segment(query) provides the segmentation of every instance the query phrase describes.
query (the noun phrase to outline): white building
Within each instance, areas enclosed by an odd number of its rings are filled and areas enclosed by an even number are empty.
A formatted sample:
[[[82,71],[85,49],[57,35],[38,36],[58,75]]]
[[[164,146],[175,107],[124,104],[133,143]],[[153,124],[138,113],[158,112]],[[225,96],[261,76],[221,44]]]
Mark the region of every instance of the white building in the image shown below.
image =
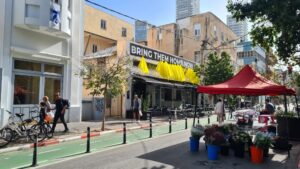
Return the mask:
[[[32,109],[37,106],[44,95],[46,95],[50,98],[50,102],[54,103],[54,92],[60,92],[62,96],[70,101],[71,105],[66,117],[70,121],[81,121],[82,79],[74,74],[79,71],[80,61],[83,54],[83,16],[84,0],[0,0],[0,78],[1,82],[0,85],[1,99],[0,126],[6,123],[8,115],[4,110],[8,110],[14,113],[23,113],[28,117]]]
[[[227,24],[230,29],[239,37],[241,37],[241,42],[245,42],[248,41],[248,36],[245,35],[248,33],[248,23],[245,19],[245,21],[238,21],[237,23],[236,19],[229,15],[227,17]]]
[[[200,13],[200,4],[199,0],[176,0],[176,20],[192,16]]]

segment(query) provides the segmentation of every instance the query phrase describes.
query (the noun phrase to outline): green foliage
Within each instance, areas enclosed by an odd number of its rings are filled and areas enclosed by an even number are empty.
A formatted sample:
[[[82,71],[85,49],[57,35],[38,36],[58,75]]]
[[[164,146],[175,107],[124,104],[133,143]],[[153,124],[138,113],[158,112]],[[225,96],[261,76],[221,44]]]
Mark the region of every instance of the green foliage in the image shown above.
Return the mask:
[[[202,74],[203,76],[204,70],[204,66],[203,65],[199,66],[200,65],[195,65],[194,68],[194,72],[198,75],[196,76],[201,77]]]
[[[251,138],[249,134],[243,131],[239,131],[235,132],[232,136],[233,141],[236,143],[240,142],[241,143],[247,143],[251,142]]]
[[[210,54],[208,58],[208,62],[205,68],[204,75],[204,81],[205,85],[209,85],[223,82],[227,80],[233,76],[233,67],[231,64],[230,56],[227,53],[223,52],[222,52],[221,56],[218,56],[215,52],[214,54]]]
[[[118,59],[115,63],[111,65],[107,64],[98,64],[98,62],[87,62],[83,63],[84,69],[81,70],[81,74],[80,75],[85,78],[84,82],[84,86],[90,91],[90,95],[95,96],[103,95],[106,97],[114,98],[122,93],[124,85],[126,81],[127,76],[126,75],[126,61],[123,59]]]
[[[298,117],[296,112],[292,111],[288,111],[286,114],[285,111],[279,110],[281,111],[276,111],[276,115],[275,113],[276,118],[285,117],[289,118]]]
[[[142,97],[142,110],[143,112],[148,110],[150,103],[150,98],[149,100],[150,95],[148,95],[143,99]]]
[[[268,50],[272,47],[276,47],[279,56],[281,60],[287,62],[291,60],[296,60],[299,64],[300,62],[299,58],[294,57],[294,55],[300,49],[296,47],[299,45],[300,33],[300,4],[299,0],[270,0],[266,1],[260,0],[253,0],[250,2],[245,3],[244,1],[238,0],[239,1],[228,0],[227,8],[234,18],[238,20],[243,20],[247,19],[254,23],[251,32],[251,36],[255,44],[258,44]]]
[[[192,137],[199,140],[204,134],[204,127],[201,125],[195,125],[197,126],[193,126],[191,129],[191,137]]]
[[[271,139],[270,135],[269,135],[266,133],[258,132],[255,137],[254,144],[257,147],[262,149],[267,148],[269,148],[271,145],[271,141],[272,143]]]
[[[83,68],[81,69],[80,76],[84,78],[84,86],[90,91],[89,95],[96,96],[103,95],[105,99],[110,99],[122,94],[127,78],[127,67],[128,63],[124,56],[123,58],[116,58],[115,62],[111,64],[106,58],[94,59],[90,61],[85,61],[83,64]],[[104,131],[105,119],[105,113],[102,122],[101,130]],[[104,110],[106,110],[106,102],[104,105]]]

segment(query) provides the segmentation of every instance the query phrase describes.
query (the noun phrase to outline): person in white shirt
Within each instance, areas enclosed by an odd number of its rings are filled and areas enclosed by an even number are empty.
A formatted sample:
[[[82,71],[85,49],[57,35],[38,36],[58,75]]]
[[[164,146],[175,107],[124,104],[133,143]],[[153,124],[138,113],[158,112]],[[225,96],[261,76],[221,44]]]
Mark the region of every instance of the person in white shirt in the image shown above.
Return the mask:
[[[218,121],[220,125],[224,120],[224,116],[225,110],[224,112],[224,107],[223,103],[221,99],[218,99],[218,101],[216,105],[214,110],[218,117]]]

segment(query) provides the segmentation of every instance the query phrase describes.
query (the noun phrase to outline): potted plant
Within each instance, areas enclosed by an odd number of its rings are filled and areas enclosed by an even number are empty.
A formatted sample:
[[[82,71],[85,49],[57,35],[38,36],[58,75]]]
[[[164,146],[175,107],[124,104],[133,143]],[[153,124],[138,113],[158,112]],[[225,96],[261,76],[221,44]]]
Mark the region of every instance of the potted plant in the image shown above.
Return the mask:
[[[277,127],[278,135],[281,137],[285,137],[291,139],[289,140],[294,140],[299,141],[300,139],[300,133],[297,129],[296,131],[295,128],[300,128],[300,119],[297,114],[296,112],[291,111],[286,113],[283,111],[277,111],[275,115],[277,122],[278,126]]]
[[[268,155],[268,151],[271,144],[271,139],[267,133],[258,132],[255,137],[254,144],[250,147],[251,155],[251,161],[254,163],[262,163],[263,161],[263,157],[267,155]]]
[[[190,151],[193,152],[198,152],[199,148],[199,142],[200,138],[204,135],[204,127],[200,125],[195,125],[197,126],[193,126],[191,129],[190,145]]]
[[[257,147],[263,150],[263,155],[264,157],[268,157],[269,148],[270,148],[272,142],[271,137],[272,136],[268,133],[258,132],[255,137],[254,144]]]
[[[205,132],[205,136],[204,139],[206,143],[207,147],[208,157],[209,160],[217,160],[218,158],[218,154],[220,150],[220,146],[226,142],[224,135],[222,132],[218,131],[218,127],[216,126],[212,126],[207,128],[206,127],[204,134]]]
[[[245,147],[247,147],[252,143],[250,135],[247,133],[242,131],[238,131],[234,133],[231,138],[231,143],[234,150],[234,155],[237,157],[243,158],[244,156],[245,151]]]
[[[234,133],[237,129],[236,125],[234,124],[228,123],[230,124],[224,124],[220,126],[219,125],[218,131],[222,132],[223,133],[225,138],[225,142],[220,146],[220,151],[221,155],[228,156],[229,154],[229,147],[230,149],[229,139],[231,135],[231,133]]]

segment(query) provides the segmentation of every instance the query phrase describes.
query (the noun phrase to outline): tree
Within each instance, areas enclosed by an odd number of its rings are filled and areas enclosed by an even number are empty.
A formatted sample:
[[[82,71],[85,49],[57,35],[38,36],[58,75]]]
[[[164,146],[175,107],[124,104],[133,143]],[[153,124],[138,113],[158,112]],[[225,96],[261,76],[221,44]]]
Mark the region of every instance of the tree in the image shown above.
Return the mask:
[[[219,56],[215,53],[209,55],[207,64],[204,71],[204,83],[205,85],[209,85],[223,82],[227,80],[233,76],[233,67],[230,62],[231,62],[230,57],[226,52],[222,52],[221,55],[222,56]]]
[[[275,47],[280,59],[285,62],[294,61],[299,64],[300,62],[300,58],[295,56],[295,52],[299,52],[300,36],[300,0],[253,0],[250,2],[246,2],[246,3],[241,0],[237,0],[233,2],[233,0],[228,0],[227,10],[231,12],[232,16],[238,20],[249,20],[254,23],[251,32],[251,36],[253,40],[254,44],[258,44],[268,50],[273,47]]]
[[[89,92],[92,97],[104,95],[104,114],[102,122],[101,130],[104,131],[105,121],[106,99],[115,97],[122,94],[127,78],[127,61],[124,56],[120,58],[116,58],[113,62],[113,59],[109,60],[105,58],[101,58],[96,60],[84,61],[82,69],[80,75],[85,78],[84,85]]]

